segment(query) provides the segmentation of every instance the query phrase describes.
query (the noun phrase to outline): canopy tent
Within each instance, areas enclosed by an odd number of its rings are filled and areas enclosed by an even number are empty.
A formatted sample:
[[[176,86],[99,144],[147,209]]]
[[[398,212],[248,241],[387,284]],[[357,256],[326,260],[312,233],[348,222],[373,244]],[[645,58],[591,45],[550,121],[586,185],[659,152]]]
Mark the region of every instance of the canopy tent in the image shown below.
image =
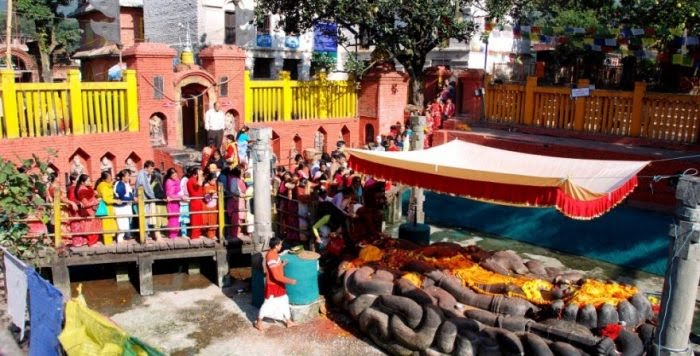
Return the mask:
[[[503,150],[456,140],[425,150],[402,152],[385,152],[349,149],[349,166],[354,170],[380,178],[435,191],[463,196],[472,199],[506,205],[533,207],[554,207],[567,216],[576,219],[590,219],[600,216],[620,203],[638,184],[637,175],[650,161],[623,161],[574,159],[535,155]]]

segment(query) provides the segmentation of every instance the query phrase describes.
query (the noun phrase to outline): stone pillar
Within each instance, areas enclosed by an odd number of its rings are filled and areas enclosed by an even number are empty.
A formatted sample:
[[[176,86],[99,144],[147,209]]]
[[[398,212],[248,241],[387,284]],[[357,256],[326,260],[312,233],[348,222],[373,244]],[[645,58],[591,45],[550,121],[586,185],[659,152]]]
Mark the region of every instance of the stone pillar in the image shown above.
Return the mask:
[[[253,143],[252,153],[252,157],[254,180],[254,200],[255,228],[253,236],[253,249],[255,253],[259,253],[268,248],[269,239],[272,237],[271,198],[271,159],[270,140],[272,136],[272,129],[268,127],[251,128],[251,139]]]
[[[678,204],[676,210],[676,220],[670,231],[671,242],[668,264],[664,284],[661,307],[658,319],[658,325],[654,339],[655,354],[662,355],[687,355],[693,353],[689,348],[689,339],[695,308],[695,303],[697,295],[697,287],[700,280],[700,178],[693,176],[682,176],[679,181],[676,193]]]
[[[424,130],[426,123],[426,118],[423,116],[411,116],[410,121],[411,127],[413,132],[411,138],[411,150],[422,150],[424,146],[425,135]],[[424,214],[423,205],[425,200],[423,188],[413,187],[411,191],[410,204],[414,205],[415,213],[415,223],[424,224]],[[413,221],[409,221],[409,223],[413,223]]]

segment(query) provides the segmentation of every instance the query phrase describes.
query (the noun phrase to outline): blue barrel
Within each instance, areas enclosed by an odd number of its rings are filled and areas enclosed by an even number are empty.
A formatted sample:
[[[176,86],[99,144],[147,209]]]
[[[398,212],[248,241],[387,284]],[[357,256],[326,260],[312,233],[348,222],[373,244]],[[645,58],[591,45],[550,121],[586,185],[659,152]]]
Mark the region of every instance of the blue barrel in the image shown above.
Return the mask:
[[[252,272],[251,281],[251,285],[252,303],[255,307],[259,307],[263,304],[264,300],[265,276],[263,270],[260,268],[255,268],[251,268]]]
[[[297,305],[303,305],[310,304],[318,300],[319,296],[319,284],[318,286],[319,270],[318,259],[303,259],[296,255],[290,254],[286,254],[280,258],[287,262],[284,269],[284,273],[287,278],[291,278],[297,281],[297,285],[286,285],[286,290],[289,298],[290,304]]]

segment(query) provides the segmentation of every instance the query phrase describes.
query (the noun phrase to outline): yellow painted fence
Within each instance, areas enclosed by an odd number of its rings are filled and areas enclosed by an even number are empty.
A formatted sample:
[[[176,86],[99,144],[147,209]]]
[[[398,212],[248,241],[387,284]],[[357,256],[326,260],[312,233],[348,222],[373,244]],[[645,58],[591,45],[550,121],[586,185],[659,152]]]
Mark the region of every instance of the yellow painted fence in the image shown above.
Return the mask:
[[[250,73],[246,71],[244,76],[245,86],[245,123],[251,123],[334,118],[351,118],[357,115],[356,92],[352,81],[329,81],[323,73],[318,78],[311,81],[292,81],[288,72],[280,72],[280,80],[250,80]]]
[[[637,82],[633,91],[591,90],[589,97],[571,98],[571,88],[557,87],[542,87],[537,85],[537,78],[529,77],[525,85],[506,84],[486,85],[486,118],[493,122],[569,130],[590,133],[648,138],[653,140],[683,143],[698,143],[700,131],[700,96],[696,95],[646,93],[646,84]],[[578,83],[578,87],[588,87],[588,80],[583,80]]]
[[[64,83],[15,83],[13,70],[1,70],[0,74],[2,83],[2,117],[0,117],[0,138],[40,137],[62,135],[76,135],[124,131],[137,132],[139,128],[136,76],[134,70],[125,70],[124,81],[118,82],[81,82],[79,70],[71,70],[68,74],[68,81]]]

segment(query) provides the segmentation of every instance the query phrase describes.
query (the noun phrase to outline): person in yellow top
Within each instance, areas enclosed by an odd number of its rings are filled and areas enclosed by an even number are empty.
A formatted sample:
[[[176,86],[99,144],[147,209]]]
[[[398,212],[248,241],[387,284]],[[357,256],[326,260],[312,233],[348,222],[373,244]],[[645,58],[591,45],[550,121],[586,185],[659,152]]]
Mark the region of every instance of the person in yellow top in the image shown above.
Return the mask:
[[[123,203],[122,201],[114,198],[113,181],[112,174],[108,171],[103,171],[100,177],[97,181],[95,187],[98,197],[104,201],[107,207],[108,213],[106,217],[101,218],[104,232],[103,237],[103,241],[105,246],[113,244],[115,232],[118,228],[117,223],[115,218],[114,205]]]

